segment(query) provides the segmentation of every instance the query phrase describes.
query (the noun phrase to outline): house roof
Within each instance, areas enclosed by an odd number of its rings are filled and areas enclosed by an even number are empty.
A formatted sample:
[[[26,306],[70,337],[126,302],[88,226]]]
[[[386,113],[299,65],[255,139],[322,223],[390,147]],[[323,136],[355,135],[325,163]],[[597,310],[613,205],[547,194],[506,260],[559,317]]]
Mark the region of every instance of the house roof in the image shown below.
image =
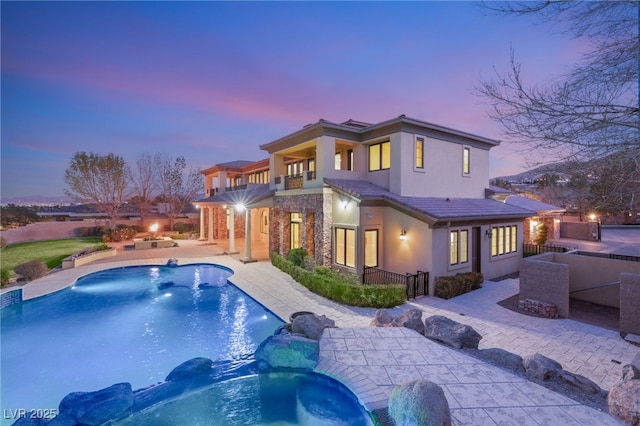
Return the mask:
[[[331,188],[360,200],[365,204],[374,201],[383,201],[398,209],[412,212],[431,224],[454,221],[491,220],[496,219],[522,219],[536,215],[535,211],[504,203],[492,199],[480,198],[449,198],[427,197],[410,197],[397,195],[379,186],[366,181],[356,180],[333,179],[325,178],[324,180]]]
[[[535,211],[540,214],[547,213],[562,213],[566,212],[566,209],[556,206],[537,201],[527,197],[514,195],[510,195],[505,199],[505,203],[511,205]]]
[[[263,150],[272,153],[324,135],[331,135],[361,142],[400,131],[425,133],[431,137],[449,139],[464,143],[473,144],[486,149],[499,145],[499,141],[408,117],[404,115],[399,116],[379,123],[371,124],[351,119],[343,123],[335,123],[321,118],[318,122],[306,125],[301,129],[271,142],[258,146]]]
[[[269,198],[273,196],[276,190],[270,190],[268,184],[257,184],[253,185],[248,185],[247,189],[243,190],[221,192],[209,197],[203,198],[196,201],[194,203],[236,204],[241,203],[250,207],[251,205]]]

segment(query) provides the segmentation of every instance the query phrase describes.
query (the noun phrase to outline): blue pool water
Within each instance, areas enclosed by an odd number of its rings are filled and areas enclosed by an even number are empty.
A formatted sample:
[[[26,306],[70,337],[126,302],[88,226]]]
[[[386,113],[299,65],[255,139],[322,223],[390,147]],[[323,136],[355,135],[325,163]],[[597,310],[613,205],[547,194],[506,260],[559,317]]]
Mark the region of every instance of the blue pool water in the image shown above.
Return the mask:
[[[119,382],[130,382],[134,390],[162,381],[174,367],[189,359],[196,357],[242,361],[251,358],[258,345],[284,323],[278,317],[227,281],[233,271],[216,265],[200,264],[175,267],[149,266],[111,269],[81,277],[75,285],[55,293],[2,309],[0,327],[1,350],[0,379],[2,413],[18,409],[55,409],[66,394],[76,391],[94,391]],[[12,423],[3,419],[2,425]]]

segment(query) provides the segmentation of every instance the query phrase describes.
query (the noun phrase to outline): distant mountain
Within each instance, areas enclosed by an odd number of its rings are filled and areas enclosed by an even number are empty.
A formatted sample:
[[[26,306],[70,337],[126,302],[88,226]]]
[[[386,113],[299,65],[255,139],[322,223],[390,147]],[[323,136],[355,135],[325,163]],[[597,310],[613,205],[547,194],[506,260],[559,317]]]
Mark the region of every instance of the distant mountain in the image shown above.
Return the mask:
[[[73,204],[75,203],[73,199],[67,196],[50,196],[37,195],[33,196],[13,197],[0,197],[0,204],[5,205],[9,204],[22,205],[48,205],[69,204]]]

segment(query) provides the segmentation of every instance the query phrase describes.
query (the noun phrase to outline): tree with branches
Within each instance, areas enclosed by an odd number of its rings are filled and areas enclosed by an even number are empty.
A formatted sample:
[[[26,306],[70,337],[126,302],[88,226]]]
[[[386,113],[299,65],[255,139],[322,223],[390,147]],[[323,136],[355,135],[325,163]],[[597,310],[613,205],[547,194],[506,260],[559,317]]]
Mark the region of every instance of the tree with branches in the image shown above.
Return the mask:
[[[138,208],[142,225],[151,208],[154,203],[154,199],[157,194],[159,187],[158,167],[161,163],[161,158],[160,154],[142,153],[136,160],[132,176],[132,182],[133,190],[130,202]]]
[[[65,181],[68,187],[64,193],[80,202],[94,202],[99,210],[107,214],[109,218],[109,225],[113,228],[119,210],[128,197],[128,193],[130,178],[130,171],[124,159],[121,157],[111,153],[104,155],[82,152],[77,152],[73,156],[68,167],[65,172]]]
[[[165,204],[166,208],[166,214],[169,220],[170,229],[173,230],[174,223],[177,216],[183,213],[194,200],[196,196],[204,188],[203,176],[199,170],[187,170],[187,165],[184,156],[179,156],[173,161],[169,156],[165,155],[160,158],[158,178],[160,189],[159,201]]]
[[[501,124],[507,140],[518,144],[535,163],[566,161],[599,161],[603,163],[620,164],[626,168],[623,174],[632,184],[606,189],[628,192],[621,197],[627,199],[640,197],[640,125],[638,101],[639,40],[638,36],[639,2],[627,0],[611,1],[563,1],[548,0],[532,2],[499,2],[483,3],[486,8],[502,13],[520,15],[533,15],[542,22],[561,25],[571,36],[585,40],[589,48],[568,73],[546,87],[531,87],[526,84],[519,64],[512,49],[509,71],[503,74],[497,72],[494,79],[480,83],[476,91],[490,103],[490,117]],[[631,159],[622,164],[620,158]]]

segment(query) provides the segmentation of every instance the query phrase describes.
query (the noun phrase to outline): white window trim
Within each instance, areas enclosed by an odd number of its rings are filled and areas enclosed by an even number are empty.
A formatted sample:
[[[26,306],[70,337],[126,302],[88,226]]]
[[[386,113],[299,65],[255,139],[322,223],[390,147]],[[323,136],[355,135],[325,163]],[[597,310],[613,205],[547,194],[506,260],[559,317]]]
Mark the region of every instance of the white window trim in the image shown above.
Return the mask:
[[[471,146],[465,145],[463,145],[462,150],[462,176],[465,177],[471,177],[473,169],[472,164],[472,151]],[[468,162],[469,170],[466,174],[465,172],[465,152],[467,152],[468,150]]]
[[[413,154],[413,172],[426,173],[425,160],[426,142],[426,138],[423,136],[414,135]],[[416,164],[417,160],[416,155],[416,146],[418,139],[422,139],[422,167],[417,167]]]

